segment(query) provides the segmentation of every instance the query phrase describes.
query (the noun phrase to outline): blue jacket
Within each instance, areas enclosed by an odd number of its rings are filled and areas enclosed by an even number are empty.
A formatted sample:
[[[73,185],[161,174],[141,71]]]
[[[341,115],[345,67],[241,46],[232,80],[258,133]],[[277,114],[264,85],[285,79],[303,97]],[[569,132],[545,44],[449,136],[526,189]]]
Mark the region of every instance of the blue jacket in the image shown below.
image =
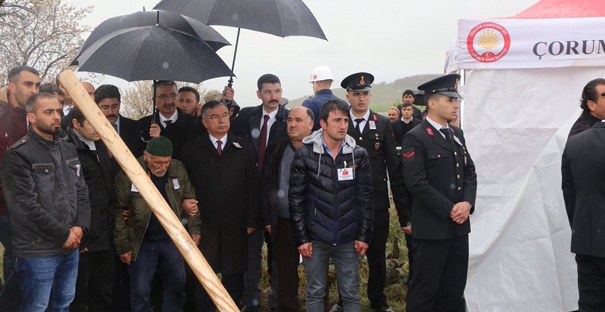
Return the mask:
[[[330,89],[324,89],[319,91],[318,91],[315,97],[312,97],[306,100],[302,104],[302,106],[311,109],[314,114],[314,118],[315,122],[312,131],[317,131],[320,127],[319,121],[320,119],[320,111],[324,104],[332,100],[336,100],[344,103],[348,108],[349,106],[347,102],[337,97],[336,97]]]
[[[354,139],[347,135],[343,146],[335,160],[326,152],[322,142],[323,130],[319,130],[302,140],[304,145],[296,151],[291,168],[289,198],[291,220],[293,224],[294,239],[297,246],[316,240],[324,242],[335,246],[355,240],[371,243],[374,219],[371,170],[369,164],[367,151],[361,147],[357,146]],[[352,168],[353,179],[342,181],[338,180],[338,170],[344,168]]]

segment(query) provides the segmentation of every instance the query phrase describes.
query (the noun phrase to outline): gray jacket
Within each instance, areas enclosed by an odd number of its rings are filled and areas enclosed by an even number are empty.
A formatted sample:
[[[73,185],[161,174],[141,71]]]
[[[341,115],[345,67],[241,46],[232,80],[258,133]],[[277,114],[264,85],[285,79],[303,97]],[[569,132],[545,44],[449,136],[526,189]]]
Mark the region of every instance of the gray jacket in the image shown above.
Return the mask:
[[[65,254],[71,252],[62,247],[69,236],[71,227],[80,226],[86,231],[90,224],[90,206],[87,187],[82,172],[76,149],[72,144],[56,136],[53,141],[46,140],[37,134],[30,128],[27,135],[12,146],[5,155],[1,171],[1,177],[4,182],[4,190],[12,227],[13,241],[13,255],[17,257],[38,257]]]

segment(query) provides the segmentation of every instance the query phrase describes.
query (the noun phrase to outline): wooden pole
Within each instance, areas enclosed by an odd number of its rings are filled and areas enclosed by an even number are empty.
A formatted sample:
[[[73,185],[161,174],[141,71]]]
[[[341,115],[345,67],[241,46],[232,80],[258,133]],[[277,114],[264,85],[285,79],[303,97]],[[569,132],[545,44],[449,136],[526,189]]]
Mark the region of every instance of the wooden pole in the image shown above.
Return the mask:
[[[199,250],[177,217],[149,178],[118,134],[72,72],[68,70],[61,73],[58,78],[75,103],[100,136],[117,161],[139,191],[152,211],[156,216],[187,262],[220,311],[235,312],[239,310],[208,263]]]

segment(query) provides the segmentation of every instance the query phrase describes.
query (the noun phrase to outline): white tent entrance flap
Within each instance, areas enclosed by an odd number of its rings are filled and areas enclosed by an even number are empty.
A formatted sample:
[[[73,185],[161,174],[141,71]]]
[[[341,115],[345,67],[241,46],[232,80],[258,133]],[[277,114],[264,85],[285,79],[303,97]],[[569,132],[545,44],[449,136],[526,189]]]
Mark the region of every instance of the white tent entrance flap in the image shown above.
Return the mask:
[[[463,20],[459,22],[459,31],[455,49],[448,53],[447,72],[462,70],[465,76],[463,121],[467,145],[476,165],[478,176],[478,191],[475,212],[471,218],[469,274],[465,293],[469,311],[570,311],[578,309],[577,275],[574,255],[570,251],[571,231],[565,210],[561,188],[561,155],[571,126],[581,113],[579,97],[585,84],[592,79],[605,76],[605,37],[602,32],[603,18],[543,19],[523,20],[507,19],[485,20]]]

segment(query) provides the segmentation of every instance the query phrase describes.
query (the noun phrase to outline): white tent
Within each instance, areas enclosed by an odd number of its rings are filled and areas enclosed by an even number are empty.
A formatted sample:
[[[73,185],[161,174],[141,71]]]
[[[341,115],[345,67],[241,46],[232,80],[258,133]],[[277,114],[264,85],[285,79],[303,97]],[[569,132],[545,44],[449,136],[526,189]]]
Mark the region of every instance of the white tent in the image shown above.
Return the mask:
[[[476,165],[479,185],[475,212],[471,219],[469,275],[465,294],[469,311],[569,311],[577,309],[577,276],[574,256],[570,251],[571,232],[562,197],[560,168],[562,153],[570,127],[580,114],[579,100],[583,86],[592,79],[605,76],[605,38],[602,31],[605,20],[605,1],[543,0],[512,19],[460,20],[456,45],[449,51],[446,72],[461,71],[464,75],[464,105],[462,116],[467,144]]]

